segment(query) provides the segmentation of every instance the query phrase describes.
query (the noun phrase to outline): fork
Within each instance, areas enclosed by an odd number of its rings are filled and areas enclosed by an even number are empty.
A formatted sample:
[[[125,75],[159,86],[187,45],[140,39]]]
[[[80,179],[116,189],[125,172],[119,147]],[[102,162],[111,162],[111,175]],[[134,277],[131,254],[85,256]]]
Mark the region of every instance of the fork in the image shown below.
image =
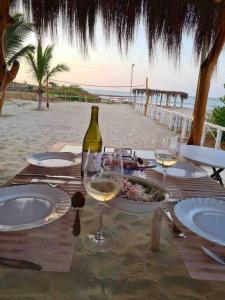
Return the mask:
[[[201,248],[204,252],[207,255],[219,263],[225,265],[225,257],[217,254],[217,253],[214,252],[210,250],[203,246],[201,246]]]

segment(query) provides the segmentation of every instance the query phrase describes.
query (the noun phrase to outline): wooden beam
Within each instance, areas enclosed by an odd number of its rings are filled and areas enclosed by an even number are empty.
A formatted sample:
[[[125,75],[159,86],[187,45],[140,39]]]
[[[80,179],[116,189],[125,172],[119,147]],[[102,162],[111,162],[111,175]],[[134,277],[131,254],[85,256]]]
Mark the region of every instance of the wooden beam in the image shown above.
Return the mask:
[[[144,116],[147,116],[147,110],[149,102],[149,91],[148,82],[148,78],[146,78],[146,97],[147,95],[146,101],[144,113]]]
[[[199,79],[197,91],[196,96],[194,111],[194,118],[191,133],[188,144],[200,145],[205,119],[208,96],[212,74],[216,65],[219,56],[222,50],[225,43],[225,5],[224,5],[219,16],[218,23],[218,27],[216,37],[212,46],[206,58],[202,63],[200,69]]]

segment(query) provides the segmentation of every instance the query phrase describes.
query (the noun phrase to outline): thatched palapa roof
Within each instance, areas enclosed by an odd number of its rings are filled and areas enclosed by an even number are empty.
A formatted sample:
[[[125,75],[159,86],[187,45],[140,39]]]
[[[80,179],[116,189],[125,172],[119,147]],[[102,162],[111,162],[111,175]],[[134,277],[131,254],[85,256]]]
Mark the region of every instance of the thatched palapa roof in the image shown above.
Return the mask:
[[[188,94],[184,92],[178,91],[168,91],[153,89],[148,89],[148,91],[149,95],[154,96],[154,95],[158,97],[158,96],[162,96],[171,97],[177,98],[178,96],[183,100],[188,98]],[[147,93],[146,89],[133,89],[132,92],[133,94],[137,95],[141,94],[142,95]]]
[[[50,29],[55,35],[57,32],[57,24],[61,22],[64,32],[67,32],[71,40],[77,39],[85,51],[89,42],[93,42],[95,35],[95,27],[98,16],[102,21],[105,35],[108,39],[112,33],[116,34],[119,47],[125,46],[127,50],[129,45],[134,39],[137,26],[138,26],[142,19],[145,27],[150,57],[152,54],[157,42],[161,40],[164,48],[175,57],[179,57],[181,46],[181,42],[183,34],[192,34],[194,38],[194,50],[197,58],[199,57],[203,44],[211,45],[216,33],[216,27],[220,10],[224,7],[225,0],[12,0],[12,7],[21,3],[27,15],[31,16],[37,27],[41,30],[45,31]]]

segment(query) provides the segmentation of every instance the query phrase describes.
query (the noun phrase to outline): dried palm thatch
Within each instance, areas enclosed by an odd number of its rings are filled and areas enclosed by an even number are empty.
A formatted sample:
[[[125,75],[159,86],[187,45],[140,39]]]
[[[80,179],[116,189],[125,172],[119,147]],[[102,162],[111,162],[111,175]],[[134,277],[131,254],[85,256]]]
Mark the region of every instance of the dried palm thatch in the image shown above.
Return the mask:
[[[153,96],[162,97],[160,96],[171,97],[175,98],[179,97],[183,100],[188,98],[188,94],[184,92],[178,91],[168,91],[152,89],[149,89],[148,91],[149,95]],[[132,92],[133,94],[137,95],[141,94],[142,95],[147,93],[146,89],[133,89]]]
[[[119,47],[125,46],[127,50],[131,42],[133,41],[138,24],[143,21],[146,32],[150,57],[154,52],[156,43],[160,40],[169,54],[178,59],[181,48],[181,42],[183,34],[191,34],[194,38],[194,51],[198,59],[203,45],[206,44],[210,47],[216,34],[217,23],[219,13],[225,4],[225,0],[11,0],[12,8],[21,4],[27,14],[32,18],[38,29],[44,32],[49,29],[53,34],[57,34],[57,24],[61,21],[64,32],[68,33],[71,40],[78,39],[84,50],[87,50],[88,42],[93,42],[95,37],[95,27],[98,16],[102,21],[105,35],[108,39],[112,34],[116,34]]]

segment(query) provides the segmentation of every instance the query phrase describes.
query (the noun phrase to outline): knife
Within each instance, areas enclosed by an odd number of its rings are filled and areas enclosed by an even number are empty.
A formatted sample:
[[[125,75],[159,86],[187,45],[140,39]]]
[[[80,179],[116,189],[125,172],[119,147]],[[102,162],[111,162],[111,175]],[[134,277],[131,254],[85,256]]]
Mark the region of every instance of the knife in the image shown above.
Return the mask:
[[[56,175],[38,174],[40,173],[38,173],[19,173],[18,175],[17,173],[15,177],[33,177],[33,176],[46,178],[50,178],[65,179],[73,180],[77,178],[73,176]]]
[[[39,271],[43,270],[41,269],[43,268],[39,265],[35,263],[28,261],[24,260],[16,259],[5,257],[0,257],[0,264],[5,266],[7,267],[21,269],[29,269]]]

